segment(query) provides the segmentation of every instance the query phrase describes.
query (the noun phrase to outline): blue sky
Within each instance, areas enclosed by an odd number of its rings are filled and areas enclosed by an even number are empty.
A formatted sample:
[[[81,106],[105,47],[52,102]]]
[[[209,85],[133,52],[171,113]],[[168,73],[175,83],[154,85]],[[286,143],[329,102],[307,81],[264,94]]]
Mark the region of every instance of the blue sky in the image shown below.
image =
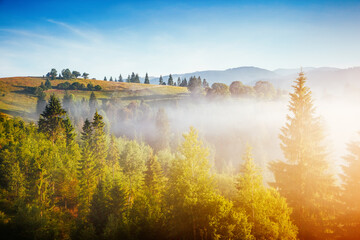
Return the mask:
[[[51,1],[0,0],[0,77],[9,76],[42,75],[54,67],[59,70],[66,68],[83,72],[89,72],[91,77],[102,78],[106,76],[118,77],[120,72],[124,77],[134,71],[143,76],[147,72],[152,76],[215,69],[224,69],[241,66],[256,66],[272,70],[278,68],[298,68],[302,66],[325,66],[346,68],[360,65],[360,4],[355,1],[215,1],[116,1],[111,0],[95,1],[76,0]]]

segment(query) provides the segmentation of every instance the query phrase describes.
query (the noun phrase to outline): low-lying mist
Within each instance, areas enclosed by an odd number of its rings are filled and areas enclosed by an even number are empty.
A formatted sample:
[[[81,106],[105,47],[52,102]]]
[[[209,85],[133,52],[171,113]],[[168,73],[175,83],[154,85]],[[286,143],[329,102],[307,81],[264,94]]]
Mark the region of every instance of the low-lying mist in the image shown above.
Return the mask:
[[[157,146],[162,134],[168,135],[164,139],[169,142],[169,146],[175,151],[177,146],[180,142],[182,133],[187,132],[191,125],[196,128],[205,143],[210,149],[211,154],[210,160],[218,172],[236,173],[242,160],[242,156],[247,144],[252,145],[255,161],[263,172],[265,182],[272,180],[272,175],[267,168],[269,161],[284,159],[280,146],[279,136],[281,127],[285,124],[288,112],[289,96],[285,95],[276,100],[236,98],[229,97],[223,98],[208,98],[204,97],[198,98],[187,96],[177,100],[153,101],[146,101],[140,100],[124,103],[121,98],[103,99],[101,105],[99,99],[96,108],[103,116],[110,132],[118,136],[124,136],[144,141],[151,145],[155,150],[161,150]],[[313,103],[316,109],[315,116],[319,116],[322,120],[326,139],[324,144],[327,148],[329,163],[336,174],[340,173],[343,162],[343,156],[347,154],[346,145],[357,137],[357,133],[360,129],[360,110],[357,105],[359,97],[352,93],[347,96],[332,94],[316,89],[313,93]],[[94,112],[88,100],[83,100],[65,104],[71,118],[80,132],[85,118],[91,118]],[[163,109],[163,116],[159,118],[159,109]]]

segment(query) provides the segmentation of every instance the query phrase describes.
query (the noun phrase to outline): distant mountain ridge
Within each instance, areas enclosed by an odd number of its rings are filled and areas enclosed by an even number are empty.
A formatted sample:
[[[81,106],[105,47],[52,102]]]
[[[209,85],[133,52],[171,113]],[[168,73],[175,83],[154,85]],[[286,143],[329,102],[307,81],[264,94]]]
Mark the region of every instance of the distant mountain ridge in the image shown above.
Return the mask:
[[[232,68],[224,70],[217,70],[199,71],[181,74],[172,74],[175,83],[178,77],[188,79],[192,76],[200,77],[207,80],[210,85],[216,82],[223,83],[229,85],[234,81],[240,81],[245,84],[253,86],[258,81],[270,81],[275,87],[289,90],[293,82],[302,68],[295,69],[277,69],[273,71],[261,68],[250,66],[243,66],[245,67]],[[319,89],[323,91],[335,91],[340,93],[345,90],[360,91],[360,67],[355,67],[343,69],[330,67],[321,67],[317,68],[313,67],[304,67],[303,70],[308,80],[308,85],[312,88]],[[154,77],[149,80],[153,84],[158,84],[159,79],[158,77]],[[167,83],[168,75],[163,77],[163,81]]]

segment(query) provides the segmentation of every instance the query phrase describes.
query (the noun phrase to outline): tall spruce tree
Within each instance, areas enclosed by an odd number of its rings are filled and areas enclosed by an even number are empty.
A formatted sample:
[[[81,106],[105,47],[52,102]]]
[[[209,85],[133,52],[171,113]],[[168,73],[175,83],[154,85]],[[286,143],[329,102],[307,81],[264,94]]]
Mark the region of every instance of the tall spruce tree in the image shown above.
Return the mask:
[[[92,196],[95,190],[97,181],[96,180],[97,176],[96,165],[92,147],[92,143],[93,131],[91,122],[87,119],[86,119],[83,126],[81,134],[82,146],[82,153],[81,158],[78,165],[78,170],[79,192],[79,214],[80,218],[84,220],[88,215],[90,211],[90,205],[92,198]]]
[[[92,149],[94,153],[94,156],[96,160],[96,167],[98,171],[98,175],[100,180],[103,176],[103,174],[106,162],[107,154],[107,146],[106,139],[105,124],[103,120],[103,117],[96,111],[93,118],[92,125],[93,132],[92,141]]]
[[[278,161],[270,163],[270,168],[273,173],[276,181],[270,184],[277,189],[281,195],[287,198],[289,204],[293,209],[292,218],[299,229],[299,239],[327,239],[331,237],[334,232],[332,225],[332,221],[334,218],[334,195],[337,191],[334,185],[334,178],[328,171],[329,166],[326,157],[326,150],[323,144],[324,135],[320,119],[314,116],[314,108],[310,89],[305,86],[306,79],[303,72],[300,72],[293,87],[295,92],[290,93],[290,102],[289,107],[290,113],[287,117],[287,123],[281,129],[281,133],[279,137],[281,141],[281,147],[286,161]]]
[[[163,85],[164,81],[163,83],[163,79],[161,75],[160,74],[159,81],[159,85]]]
[[[120,73],[118,82],[123,82],[123,78],[121,74]]]
[[[145,77],[144,84],[150,84],[149,77],[148,78],[148,73],[146,73]]]

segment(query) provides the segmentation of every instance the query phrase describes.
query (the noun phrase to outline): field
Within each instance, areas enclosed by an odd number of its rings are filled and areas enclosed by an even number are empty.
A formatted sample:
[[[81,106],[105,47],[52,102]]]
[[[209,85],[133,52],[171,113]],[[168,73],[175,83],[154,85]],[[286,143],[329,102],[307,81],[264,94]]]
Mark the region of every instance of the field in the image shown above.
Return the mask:
[[[188,93],[187,89],[182,87],[166,86],[142,84],[130,83],[124,83],[84,79],[76,79],[71,80],[52,80],[51,83],[53,87],[58,85],[60,83],[67,81],[71,83],[76,81],[82,83],[86,86],[89,82],[95,85],[100,85],[103,89],[100,91],[96,91],[95,93],[100,104],[102,100],[113,98],[117,98],[121,100],[121,104],[125,105],[132,101],[139,101],[143,100],[147,102],[156,101],[166,101],[179,99],[187,95]],[[29,87],[36,87],[45,82],[44,78],[34,77],[11,77],[9,78],[0,78],[0,112],[13,117],[21,116],[27,120],[35,120],[33,114],[35,111],[37,99],[35,95],[25,90]],[[88,99],[92,91],[74,90],[67,91],[75,96],[75,100]],[[53,93],[61,99],[66,91],[63,90],[51,89],[46,91],[47,97],[48,97]]]

